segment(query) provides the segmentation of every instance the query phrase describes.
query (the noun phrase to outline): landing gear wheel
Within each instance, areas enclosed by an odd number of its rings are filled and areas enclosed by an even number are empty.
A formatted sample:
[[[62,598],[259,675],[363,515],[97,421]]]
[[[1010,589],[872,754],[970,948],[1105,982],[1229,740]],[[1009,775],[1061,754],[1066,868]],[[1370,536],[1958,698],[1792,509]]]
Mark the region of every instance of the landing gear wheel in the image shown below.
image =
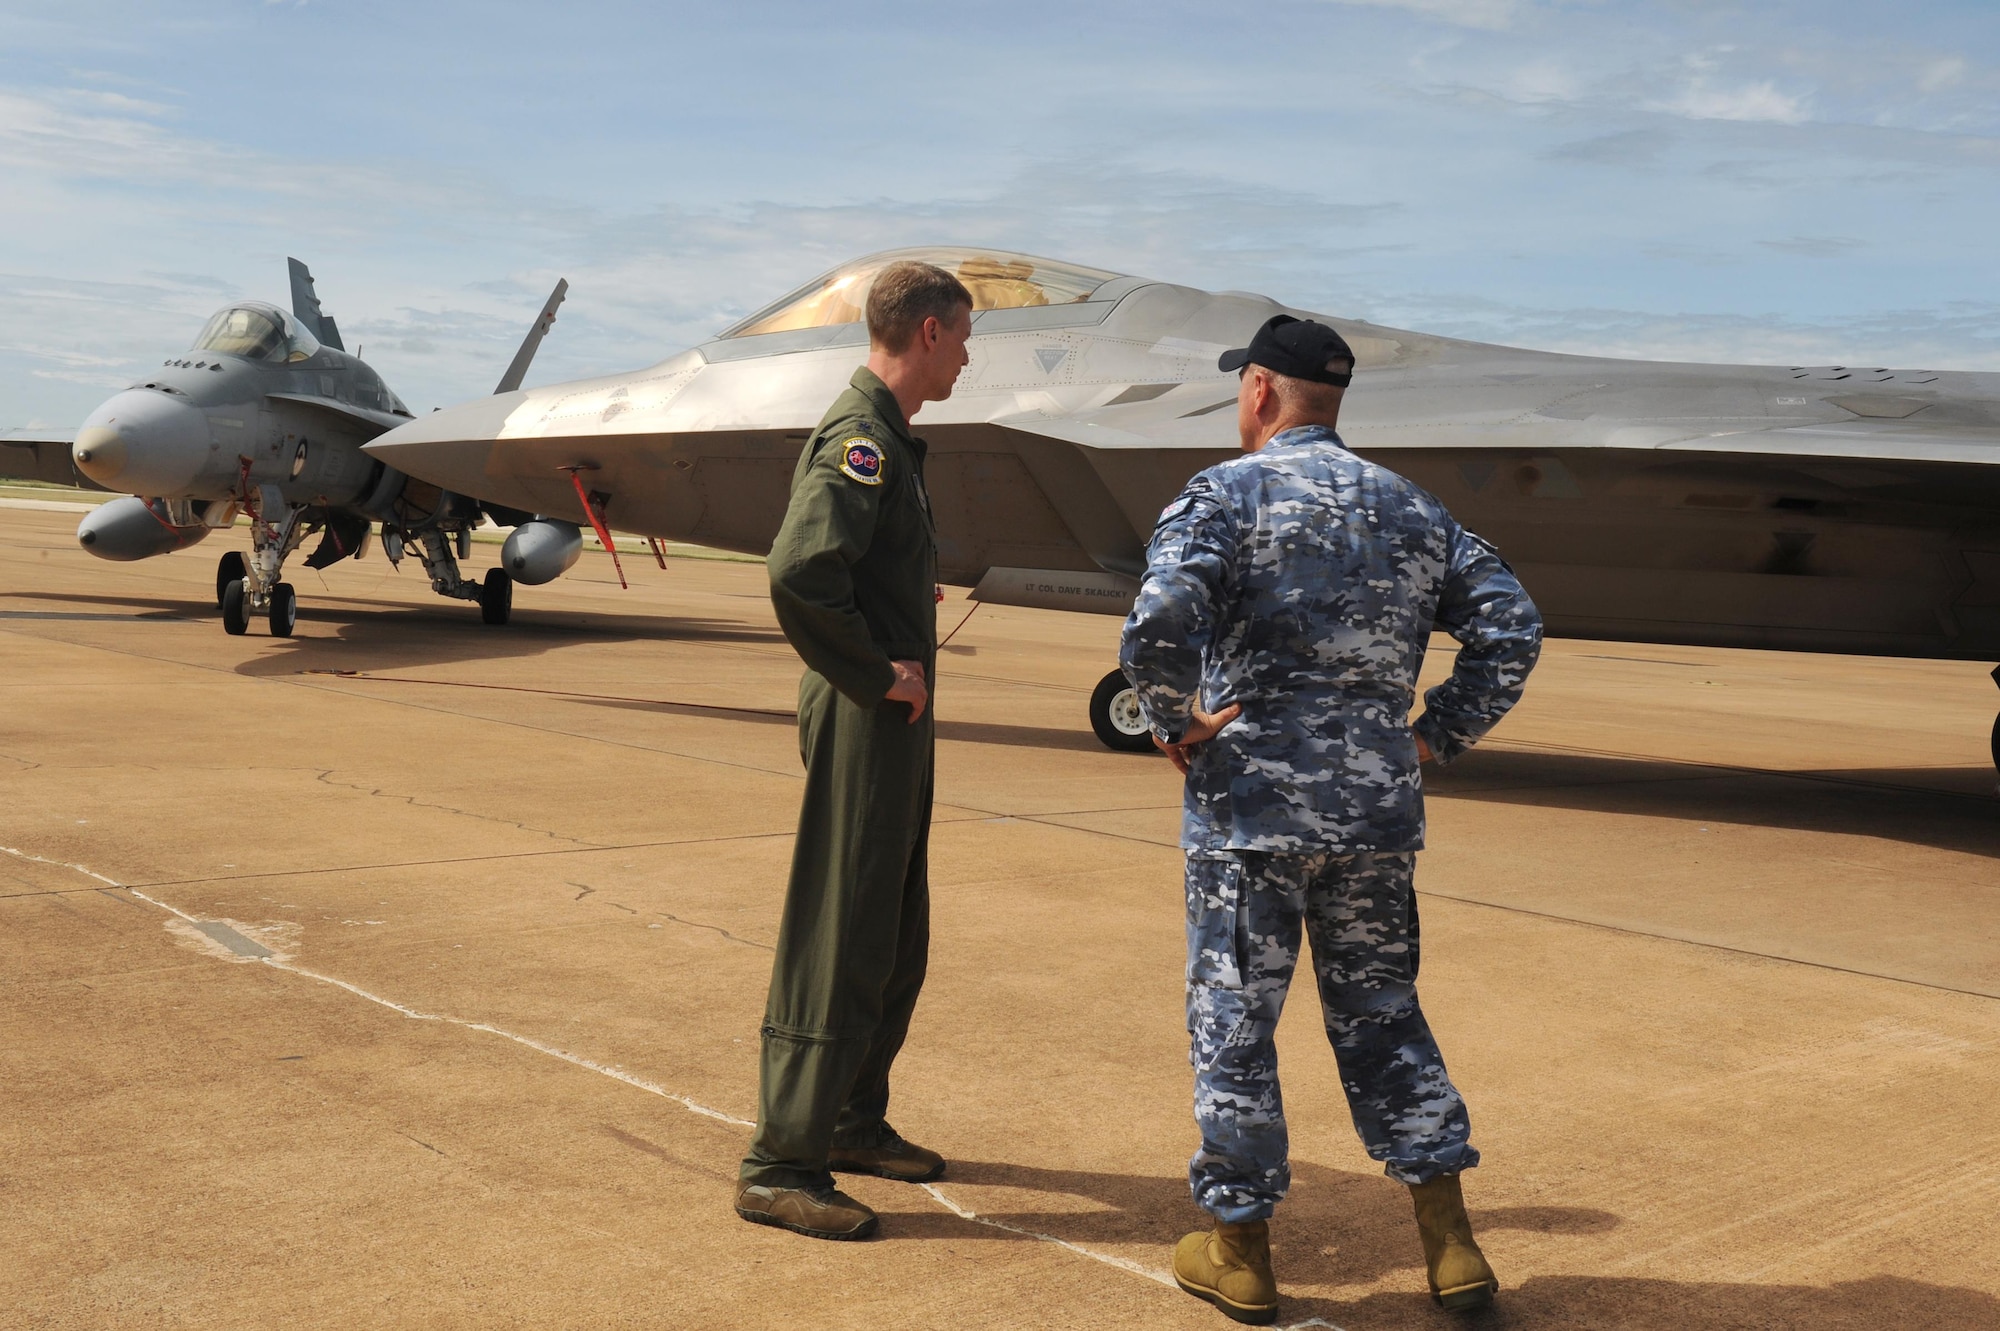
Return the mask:
[[[268,620],[271,635],[275,637],[291,637],[297,621],[297,604],[295,592],[292,585],[280,582],[274,585],[271,590]]]
[[[1991,751],[1996,770],[2000,772],[2000,717],[1997,717],[1991,735]]]
[[[247,596],[245,581],[239,578],[230,581],[223,589],[221,597],[221,609],[225,631],[231,635],[243,635],[249,626],[246,609]]]
[[[233,550],[224,553],[219,559],[216,577],[216,594],[218,606],[223,605],[229,583],[245,580],[247,576],[247,562],[242,552]]]
[[[486,571],[479,596],[482,619],[485,624],[498,626],[507,624],[510,618],[513,579],[505,569],[496,568]]]
[[[1089,706],[1089,717],[1094,732],[1103,744],[1114,751],[1136,753],[1153,751],[1155,746],[1138,705],[1136,693],[1121,671],[1115,670],[1105,676],[1094,689]]]

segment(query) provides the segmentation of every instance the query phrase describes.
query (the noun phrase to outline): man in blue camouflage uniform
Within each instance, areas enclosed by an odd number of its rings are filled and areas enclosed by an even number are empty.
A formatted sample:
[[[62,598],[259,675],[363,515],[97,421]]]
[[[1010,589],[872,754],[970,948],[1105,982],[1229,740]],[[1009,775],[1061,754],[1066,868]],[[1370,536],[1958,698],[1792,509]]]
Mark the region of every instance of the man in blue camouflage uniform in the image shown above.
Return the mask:
[[[1459,526],[1434,496],[1346,450],[1334,428],[1354,356],[1333,328],[1278,315],[1219,367],[1241,371],[1238,422],[1245,456],[1201,472],[1163,513],[1149,545],[1147,576],[1124,632],[1121,660],[1159,745],[1184,773],[1189,1026],[1201,1144],[1189,1167],[1194,1199],[1217,1219],[1214,1232],[1187,1235],[1174,1255],[1178,1283],[1239,1321],[1268,1322],[1277,1314],[1266,1223],[1289,1186],[1288,1145],[1272,1041],[1304,933],[1310,936],[1322,1007],[1355,1126],[1369,1153],[1413,1191],[1434,1297],[1452,1309],[1483,1306],[1498,1288],[1466,1220],[1457,1175],[1478,1162],[1467,1115],[1417,1001],[1418,925],[1411,870],[1424,833],[1420,760],[1452,761],[1491,729],[1517,700],[1540,649],[1541,625],[1535,606],[1492,546]],[[1451,678],[1427,692],[1423,715],[1410,720],[1416,681],[1434,627],[1461,643]]]

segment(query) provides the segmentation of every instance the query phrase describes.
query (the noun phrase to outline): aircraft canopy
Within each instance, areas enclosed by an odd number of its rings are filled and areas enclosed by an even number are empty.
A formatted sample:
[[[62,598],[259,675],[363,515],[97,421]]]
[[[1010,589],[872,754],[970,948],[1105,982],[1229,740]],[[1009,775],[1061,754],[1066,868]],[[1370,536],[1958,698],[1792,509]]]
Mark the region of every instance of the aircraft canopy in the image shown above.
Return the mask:
[[[308,359],[320,350],[320,343],[291,315],[277,307],[260,302],[243,302],[220,311],[210,319],[195,342],[193,349],[217,351],[253,359],[277,362],[298,362]]]
[[[1111,272],[1008,252],[968,248],[925,248],[884,252],[852,261],[817,278],[719,334],[724,339],[863,321],[867,296],[877,275],[891,263],[908,259],[935,264],[958,277],[974,298],[974,312],[1071,303],[1087,300],[1098,287],[1120,275]]]

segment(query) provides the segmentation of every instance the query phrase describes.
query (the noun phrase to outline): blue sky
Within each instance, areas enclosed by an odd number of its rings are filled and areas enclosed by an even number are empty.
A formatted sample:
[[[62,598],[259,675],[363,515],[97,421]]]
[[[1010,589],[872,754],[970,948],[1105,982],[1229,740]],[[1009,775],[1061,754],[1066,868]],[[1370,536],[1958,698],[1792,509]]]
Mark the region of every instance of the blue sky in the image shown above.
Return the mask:
[[[304,257],[346,335],[417,410],[488,392],[556,276],[573,291],[529,383],[651,364],[852,254],[927,241],[993,244],[1415,328],[1562,350],[1683,359],[2000,368],[2000,4],[1572,0],[1271,0],[1239,14],[1208,2],[705,4],[184,0],[177,4],[10,0],[0,15],[0,427],[73,424],[108,393],[187,343],[211,309],[237,296],[285,301],[284,256]]]

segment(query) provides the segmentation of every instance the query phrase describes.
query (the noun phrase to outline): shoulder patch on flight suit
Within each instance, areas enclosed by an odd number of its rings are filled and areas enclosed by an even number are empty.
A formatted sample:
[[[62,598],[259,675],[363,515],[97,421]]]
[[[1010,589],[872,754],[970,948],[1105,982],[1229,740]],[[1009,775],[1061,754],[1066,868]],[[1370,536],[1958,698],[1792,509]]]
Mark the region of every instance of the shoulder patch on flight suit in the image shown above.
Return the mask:
[[[1191,495],[1184,495],[1163,510],[1156,522],[1155,529],[1179,518],[1189,511],[1195,503],[1195,497]]]
[[[880,445],[868,437],[857,435],[845,439],[838,445],[842,454],[839,469],[850,478],[863,484],[878,485],[883,482],[885,463],[884,454]]]

